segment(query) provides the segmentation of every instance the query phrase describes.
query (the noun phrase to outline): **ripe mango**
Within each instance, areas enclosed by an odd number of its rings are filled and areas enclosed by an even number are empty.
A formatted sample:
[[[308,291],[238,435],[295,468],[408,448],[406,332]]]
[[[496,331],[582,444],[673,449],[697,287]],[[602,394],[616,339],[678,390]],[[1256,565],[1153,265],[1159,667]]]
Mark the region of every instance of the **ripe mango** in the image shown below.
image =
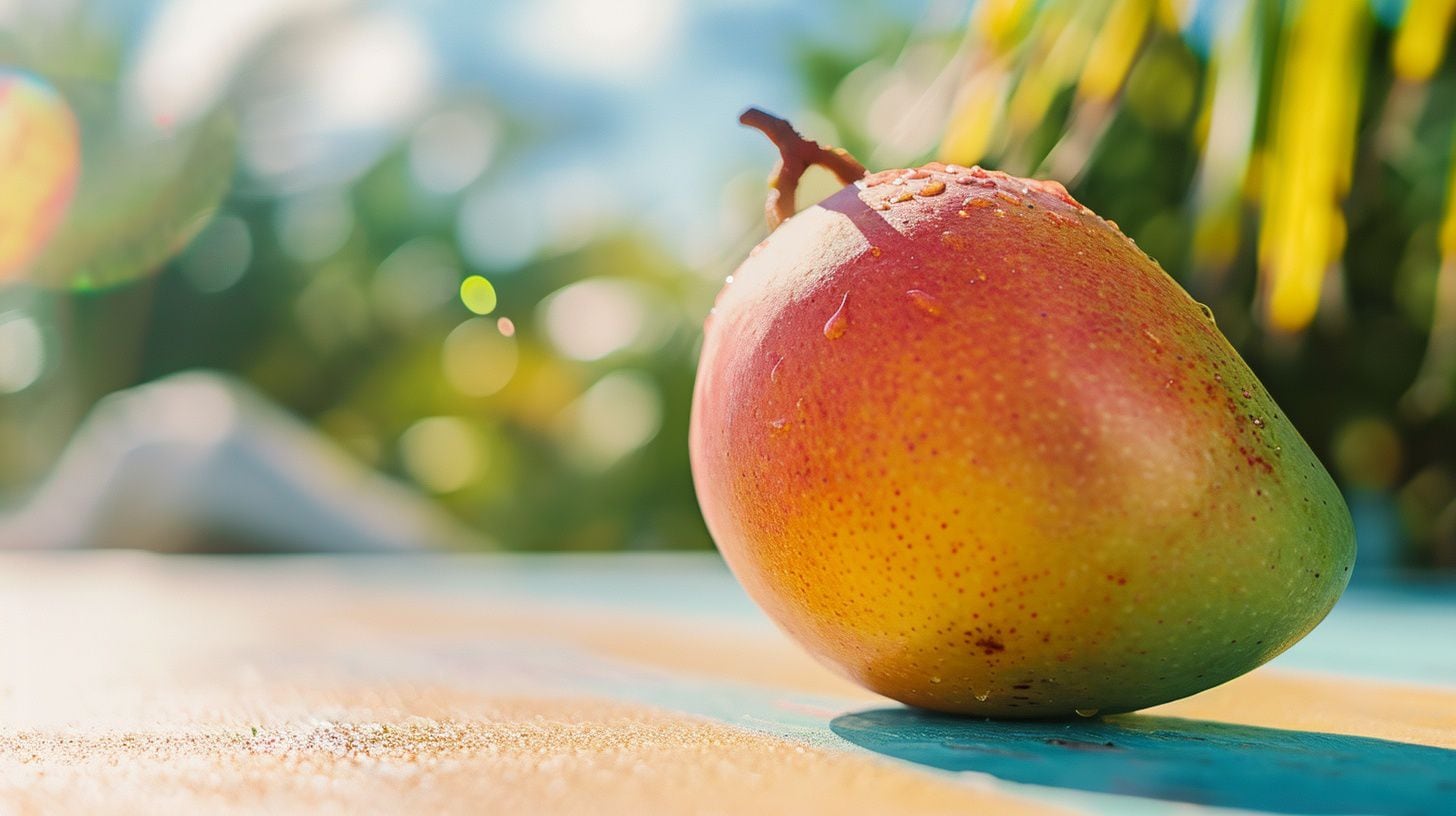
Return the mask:
[[[984,716],[1030,718],[1130,711],[1190,695],[1248,672],[1293,645],[1330,611],[1349,579],[1355,556],[1354,528],[1338,487],[1201,305],[1115,227],[1076,202],[1060,185],[935,163],[865,176],[781,224],[732,275],[708,320],[693,402],[690,448],[696,491],[711,534],[745,590],[777,623],[821,661],[870,689],[916,707]],[[803,162],[802,145],[781,143],[787,169]]]

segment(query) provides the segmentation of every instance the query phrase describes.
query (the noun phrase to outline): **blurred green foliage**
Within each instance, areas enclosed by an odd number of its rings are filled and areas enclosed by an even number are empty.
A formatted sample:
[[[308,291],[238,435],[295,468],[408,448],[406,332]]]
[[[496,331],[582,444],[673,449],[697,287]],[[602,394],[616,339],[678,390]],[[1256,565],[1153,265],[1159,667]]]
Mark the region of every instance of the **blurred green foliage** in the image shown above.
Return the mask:
[[[155,274],[104,287],[10,290],[0,306],[26,309],[46,325],[55,351],[45,380],[0,400],[0,482],[16,490],[38,478],[93,400],[111,390],[195,366],[234,370],[372,466],[419,485],[502,546],[526,549],[704,548],[711,545],[694,502],[685,441],[700,325],[718,282],[760,236],[761,183],[773,155],[703,148],[702,163],[729,161],[727,192],[701,191],[700,206],[728,227],[687,249],[638,217],[620,182],[574,185],[572,173],[541,180],[504,170],[542,161],[531,147],[561,121],[520,112],[468,87],[433,100],[414,125],[441,111],[489,110],[500,139],[485,173],[456,191],[421,189],[418,130],[402,127],[348,182],[300,191],[261,182],[243,161],[211,225]],[[1260,261],[1261,233],[1278,124],[1303,115],[1303,95],[1281,81],[1302,5],[1255,0],[1235,25],[1204,3],[1112,3],[995,2],[957,19],[876,25],[834,46],[822,38],[800,41],[787,85],[801,92],[804,129],[881,167],[944,157],[1061,179],[1081,201],[1121,227],[1203,301],[1349,493],[1367,553],[1413,565],[1456,565],[1456,411],[1448,395],[1413,400],[1412,387],[1440,356],[1440,270],[1454,263],[1438,237],[1450,203],[1456,68],[1446,51],[1428,77],[1404,77],[1391,66],[1404,3],[1362,5],[1353,12],[1362,26],[1330,60],[1354,60],[1364,80],[1348,91],[1354,127],[1347,195],[1339,200],[1344,241],[1330,264],[1313,321],[1292,327],[1269,318],[1269,294],[1280,273]],[[1247,144],[1236,178],[1208,177],[1214,96],[1240,54],[1246,60]],[[11,45],[0,56],[43,73],[116,77],[126,66],[102,31],[80,27],[70,60]],[[501,194],[516,216],[548,223],[550,235],[523,253],[479,251],[480,242],[512,242],[517,218],[465,217],[482,193]],[[473,316],[454,290],[471,273],[493,282],[500,306],[488,317]],[[1125,66],[1095,38],[1115,25],[1136,26]],[[723,142],[761,147],[722,110]],[[989,140],[955,136],[976,116],[993,117]],[[1061,73],[1049,72],[1051,46],[1082,56]],[[173,181],[220,165],[186,159]],[[579,217],[558,199],[585,198]],[[1233,198],[1208,198],[1210,184]]]

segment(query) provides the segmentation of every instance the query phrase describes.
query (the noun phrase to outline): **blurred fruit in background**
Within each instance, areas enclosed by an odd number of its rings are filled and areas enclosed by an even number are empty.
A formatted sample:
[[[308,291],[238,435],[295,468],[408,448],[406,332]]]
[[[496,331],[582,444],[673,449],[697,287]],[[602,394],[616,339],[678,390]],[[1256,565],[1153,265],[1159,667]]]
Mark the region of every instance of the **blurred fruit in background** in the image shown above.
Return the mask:
[[[733,123],[743,106],[758,103],[791,117],[812,137],[849,148],[874,168],[939,159],[1061,180],[1087,205],[1116,222],[1204,303],[1341,483],[1355,512],[1365,565],[1456,566],[1456,70],[1449,45],[1456,1],[995,0],[905,3],[641,0],[501,4],[320,1],[218,4],[200,0],[0,3],[0,76],[27,96],[0,102],[0,146],[19,122],[35,121],[47,159],[4,167],[0,304],[0,498],[23,505],[99,397],[190,368],[230,371],[330,438],[358,462],[415,486],[490,541],[524,550],[709,547],[691,489],[684,439],[700,324],[722,279],[763,233],[760,206],[773,150]],[[46,237],[46,206],[21,207],[11,188],[54,193],[64,188],[67,109],[78,125],[80,171],[72,201]],[[827,174],[807,177],[798,200],[811,203],[836,187]]]

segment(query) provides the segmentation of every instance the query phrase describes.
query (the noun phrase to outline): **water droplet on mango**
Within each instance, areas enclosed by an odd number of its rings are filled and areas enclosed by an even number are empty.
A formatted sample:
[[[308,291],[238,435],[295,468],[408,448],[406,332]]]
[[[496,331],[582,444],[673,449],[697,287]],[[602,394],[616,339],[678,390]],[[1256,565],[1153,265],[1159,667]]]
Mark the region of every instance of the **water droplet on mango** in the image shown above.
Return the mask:
[[[907,291],[907,295],[916,306],[922,311],[932,316],[939,316],[943,310],[941,304],[931,295],[919,289],[912,289]]]
[[[847,292],[843,297],[839,306],[824,325],[823,334],[828,340],[836,340],[843,336],[848,328],[848,319],[846,314],[847,298]]]

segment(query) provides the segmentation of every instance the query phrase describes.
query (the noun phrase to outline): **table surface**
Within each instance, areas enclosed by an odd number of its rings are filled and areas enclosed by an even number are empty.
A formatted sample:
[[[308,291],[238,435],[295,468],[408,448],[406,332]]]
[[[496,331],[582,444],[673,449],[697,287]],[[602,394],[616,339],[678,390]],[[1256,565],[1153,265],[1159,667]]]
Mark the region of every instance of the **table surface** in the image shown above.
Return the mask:
[[[1297,813],[1456,813],[1456,585],[1357,582],[1317,632],[1269,665],[1210,692],[1140,713],[1069,723],[1002,723],[919,714],[860,689],[821,668],[767,622],[712,555],[197,558],[106,552],[0,557],[0,814],[228,812],[391,813],[1216,813],[1229,809]]]

